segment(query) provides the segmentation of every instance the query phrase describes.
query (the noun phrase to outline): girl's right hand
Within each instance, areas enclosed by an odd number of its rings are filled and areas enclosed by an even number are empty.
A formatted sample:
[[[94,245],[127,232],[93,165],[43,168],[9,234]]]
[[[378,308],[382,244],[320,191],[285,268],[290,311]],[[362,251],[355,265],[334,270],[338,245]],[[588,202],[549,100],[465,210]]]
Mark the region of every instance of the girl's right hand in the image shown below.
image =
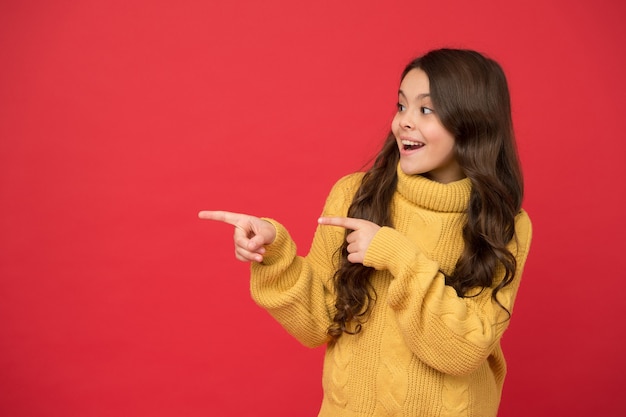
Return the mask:
[[[197,216],[201,219],[220,221],[227,223],[235,227],[234,233],[235,255],[238,260],[246,262],[262,262],[265,251],[265,246],[271,244],[276,237],[276,231],[274,226],[269,222],[256,217],[244,214],[221,211],[200,211]]]

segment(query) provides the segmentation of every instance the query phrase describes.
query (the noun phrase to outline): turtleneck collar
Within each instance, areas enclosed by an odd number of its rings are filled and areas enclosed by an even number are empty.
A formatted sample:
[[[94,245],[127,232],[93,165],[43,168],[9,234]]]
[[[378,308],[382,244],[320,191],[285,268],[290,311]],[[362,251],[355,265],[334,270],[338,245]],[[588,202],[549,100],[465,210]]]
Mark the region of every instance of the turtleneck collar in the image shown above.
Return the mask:
[[[464,212],[468,207],[471,188],[471,182],[469,178],[465,178],[451,183],[445,184],[430,180],[420,175],[408,175],[403,172],[399,163],[397,169],[398,181],[397,190],[400,195],[412,203],[432,211],[443,212]]]

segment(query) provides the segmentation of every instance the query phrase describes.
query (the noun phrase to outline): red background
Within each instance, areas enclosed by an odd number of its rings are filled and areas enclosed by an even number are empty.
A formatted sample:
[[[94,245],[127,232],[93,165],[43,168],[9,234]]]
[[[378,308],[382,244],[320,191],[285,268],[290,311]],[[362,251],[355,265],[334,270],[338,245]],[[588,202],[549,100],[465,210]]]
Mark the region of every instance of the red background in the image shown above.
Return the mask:
[[[515,123],[526,180],[525,206],[534,221],[534,240],[512,324],[502,342],[510,365],[500,416],[623,416],[626,367],[623,316],[626,185],[625,107],[626,5],[616,0],[574,1],[333,1],[31,1],[3,0],[0,4],[0,410],[2,416],[313,416],[319,410],[322,350],[301,347],[249,299],[248,266],[234,260],[230,226],[197,220],[200,209],[227,209],[274,217],[289,227],[302,255],[306,253],[327,192],[338,177],[361,168],[378,149],[393,116],[400,71],[410,58],[432,48],[447,46],[480,49],[501,62],[510,80]]]

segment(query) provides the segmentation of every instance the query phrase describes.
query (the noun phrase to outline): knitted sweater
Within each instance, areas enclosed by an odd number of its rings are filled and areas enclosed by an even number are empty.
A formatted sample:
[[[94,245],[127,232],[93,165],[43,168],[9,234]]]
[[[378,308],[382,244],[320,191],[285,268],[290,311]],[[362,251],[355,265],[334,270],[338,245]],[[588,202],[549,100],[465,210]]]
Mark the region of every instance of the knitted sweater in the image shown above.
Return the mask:
[[[377,232],[366,253],[364,265],[376,268],[371,280],[376,293],[376,300],[361,332],[355,335],[343,334],[335,345],[326,349],[322,381],[324,396],[319,416],[441,416],[462,416],[489,417],[497,414],[506,368],[500,344],[501,337],[510,322],[507,312],[491,299],[492,290],[474,291],[473,297],[459,298],[454,289],[444,284],[443,272],[451,274],[463,248],[462,229],[471,188],[469,178],[443,185],[420,176],[407,176],[398,167],[398,187],[392,202],[393,228],[383,227]],[[291,334],[306,346],[315,347],[327,343],[327,330],[335,313],[333,277],[338,265],[337,251],[344,238],[344,229],[332,226],[318,226],[308,256],[296,256],[296,247],[285,228],[269,218],[277,229],[276,239],[267,249],[263,262],[251,265],[251,294],[255,301],[264,308]],[[531,240],[531,224],[527,214],[522,210],[516,219],[516,237],[509,247],[517,260],[517,273],[513,282],[498,293],[498,300],[511,312]],[[345,216],[363,174],[357,173],[340,179],[329,194],[323,216]]]

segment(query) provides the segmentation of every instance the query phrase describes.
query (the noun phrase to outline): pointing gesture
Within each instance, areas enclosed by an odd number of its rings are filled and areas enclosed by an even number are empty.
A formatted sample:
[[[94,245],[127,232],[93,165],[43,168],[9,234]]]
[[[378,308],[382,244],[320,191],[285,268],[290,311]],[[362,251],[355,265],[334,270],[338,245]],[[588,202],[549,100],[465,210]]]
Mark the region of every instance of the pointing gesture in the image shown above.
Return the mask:
[[[235,227],[234,235],[235,253],[236,258],[241,261],[248,262],[253,261],[258,262],[262,262],[265,251],[265,246],[271,244],[274,240],[276,236],[276,231],[273,225],[266,221],[256,217],[244,214],[235,213],[224,211],[202,211],[197,214],[200,219],[220,221],[231,225]]]
[[[321,225],[328,225],[341,227],[353,231],[347,235],[346,240],[348,244],[347,249],[349,254],[347,258],[350,263],[363,263],[367,249],[375,235],[381,227],[371,221],[360,219],[344,217],[322,217],[317,221]]]

